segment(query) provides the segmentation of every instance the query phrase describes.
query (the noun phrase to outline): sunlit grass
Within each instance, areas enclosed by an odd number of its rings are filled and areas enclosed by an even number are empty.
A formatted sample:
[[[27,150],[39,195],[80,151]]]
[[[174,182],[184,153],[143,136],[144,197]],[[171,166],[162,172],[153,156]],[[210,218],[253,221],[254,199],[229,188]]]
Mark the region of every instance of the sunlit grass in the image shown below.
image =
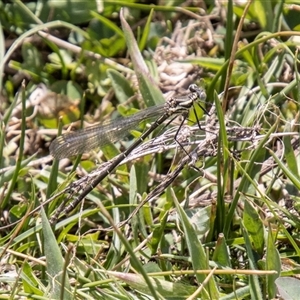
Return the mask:
[[[247,11],[231,2],[217,11],[208,9],[200,16],[198,8],[159,6],[136,4],[103,2],[104,8],[101,14],[91,4],[92,15],[83,10],[79,15],[74,2],[61,3],[62,20],[57,20],[58,10],[54,3],[52,19],[41,10],[40,15],[27,4],[17,1],[9,7],[15,14],[10,14],[7,6],[0,15],[3,26],[0,35],[0,45],[8,41],[6,52],[0,50],[0,70],[4,70],[0,109],[0,152],[1,254],[0,291],[3,297],[25,297],[35,299],[146,299],[150,297],[157,299],[270,299],[281,296],[281,288],[297,287],[292,276],[296,276],[300,253],[297,241],[299,218],[297,205],[300,183],[298,160],[298,108],[299,88],[297,40],[299,33],[288,28],[287,10],[279,12],[271,6],[274,23],[270,23],[264,9],[255,16],[253,3]],[[200,119],[201,125],[212,130],[202,131],[197,124],[180,136],[185,152],[171,137],[177,130],[160,129],[129,157],[123,165],[97,185],[69,215],[62,214],[52,228],[49,221],[61,203],[66,200],[66,205],[76,198],[89,183],[89,179],[108,161],[120,153],[132,143],[132,136],[106,148],[69,160],[54,161],[49,154],[49,144],[71,122],[76,129],[94,122],[105,122],[126,113],[124,106],[136,111],[165,101],[162,91],[169,97],[184,93],[190,83],[202,84],[206,84],[208,110],[215,104],[215,113]],[[46,91],[42,96],[30,97],[41,82]],[[286,20],[285,32],[279,26],[281,17]],[[233,20],[237,18],[244,21],[238,27]],[[239,36],[236,50],[233,43],[235,36]],[[222,19],[228,9],[227,20]]]

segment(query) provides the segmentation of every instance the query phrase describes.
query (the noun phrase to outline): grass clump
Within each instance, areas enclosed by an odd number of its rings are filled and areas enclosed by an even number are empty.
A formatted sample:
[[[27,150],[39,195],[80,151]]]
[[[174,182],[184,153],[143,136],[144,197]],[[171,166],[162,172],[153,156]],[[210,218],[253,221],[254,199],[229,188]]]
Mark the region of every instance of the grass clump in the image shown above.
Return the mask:
[[[299,218],[298,207],[299,192],[298,65],[298,26],[292,7],[285,4],[257,1],[241,5],[230,2],[215,8],[208,3],[202,7],[166,3],[160,5],[105,1],[98,3],[90,1],[51,1],[47,3],[14,1],[8,4],[0,0],[2,29],[0,33],[0,67],[2,71],[0,112],[1,116],[0,149],[1,257],[0,291],[3,298],[56,299],[268,299],[296,299],[299,256],[298,237]],[[111,121],[120,116],[128,116],[142,109],[164,103],[166,98],[184,94],[191,83],[205,86],[207,96],[205,107],[210,113],[206,115],[201,109],[190,116],[177,135],[180,145],[173,140],[179,127],[176,121],[157,131],[122,161],[122,165],[95,187],[92,180],[118,155],[124,151],[148,127],[144,121],[123,140],[79,157],[57,161],[49,153],[49,145],[59,132],[65,131],[70,123],[75,130],[90,123]],[[70,213],[60,212],[56,222],[49,222],[62,202],[65,207],[80,195],[88,186],[93,188]]]

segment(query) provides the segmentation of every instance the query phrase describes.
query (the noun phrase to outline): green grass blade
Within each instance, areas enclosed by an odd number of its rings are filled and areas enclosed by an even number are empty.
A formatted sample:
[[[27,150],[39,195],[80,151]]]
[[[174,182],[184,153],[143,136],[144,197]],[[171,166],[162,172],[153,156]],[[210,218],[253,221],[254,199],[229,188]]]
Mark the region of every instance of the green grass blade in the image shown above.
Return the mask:
[[[217,216],[216,220],[217,220],[216,226],[217,234],[223,232],[224,225],[225,219],[225,205],[224,198],[226,191],[228,179],[229,167],[230,162],[228,152],[228,141],[225,123],[224,117],[219,98],[216,92],[214,95],[214,101],[216,108],[218,121],[220,126],[219,133],[218,145],[217,168],[218,185],[217,208],[217,213],[216,211]]]
[[[147,19],[147,21],[144,27],[143,26],[142,34],[141,38],[139,42],[139,47],[140,51],[144,50],[145,47],[147,42],[148,36],[149,36],[151,23],[154,11],[155,10],[151,9],[149,15]]]
[[[12,178],[9,184],[9,187],[5,197],[1,204],[1,207],[6,207],[6,206],[9,201],[9,200],[17,182],[19,175],[19,170],[20,172],[23,157],[24,147],[25,138],[26,120],[26,100],[25,91],[25,87],[22,83],[22,94],[21,96],[22,100],[21,127],[21,134],[19,146],[19,152],[18,157],[16,162],[16,166],[13,177]]]
[[[269,275],[267,278],[267,282],[268,296],[269,299],[273,299],[276,295],[276,291],[275,280],[280,277],[281,267],[281,262],[280,255],[278,250],[275,246],[274,248],[275,241],[272,228],[269,225],[268,236],[267,234],[266,261],[266,269],[269,270],[275,270],[279,273],[273,275]]]
[[[284,149],[285,149],[284,154],[286,161],[288,169],[292,174],[300,179],[299,176],[299,172],[298,168],[297,161],[293,147],[292,148],[291,137],[289,136],[285,136],[283,137]],[[285,129],[285,132],[289,132],[292,130],[288,122]]]
[[[180,300],[186,299],[197,290],[195,287],[179,283],[167,281],[160,278],[149,278],[152,284],[160,295],[161,295],[161,299],[171,300],[173,299]],[[132,274],[117,272],[110,272],[108,273],[125,282],[132,288],[138,290],[142,293],[146,294],[150,294],[149,289],[146,283],[140,275],[136,274]]]
[[[209,269],[208,263],[208,259],[201,243],[196,234],[195,229],[191,224],[185,212],[179,203],[173,190],[171,190],[173,195],[173,200],[175,204],[185,235],[187,245],[191,259],[194,270],[202,270]],[[217,287],[213,277],[212,277],[209,282],[205,290],[201,292],[202,297],[207,298],[209,293],[211,299],[218,299],[219,295]],[[199,284],[203,283],[205,279],[205,275],[201,274],[195,274],[196,277]]]
[[[111,81],[114,89],[115,94],[120,104],[124,103],[125,102],[134,95],[133,89],[131,87],[128,80],[119,72],[113,69],[107,69],[107,74]]]
[[[233,6],[233,2],[234,1],[230,0],[228,1],[227,10],[227,18],[226,27],[225,48],[225,53],[224,57],[225,61],[229,60],[230,56],[231,56],[234,38],[234,30],[235,32],[234,25]],[[220,86],[220,88],[223,92],[224,89],[225,83],[226,82],[227,70],[221,75],[223,75],[221,79]]]
[[[244,226],[242,226],[243,235],[244,237],[246,250],[248,259],[249,259],[249,268],[253,270],[257,270],[257,266],[253,251],[252,252],[251,242],[248,235],[247,231],[246,231]],[[262,300],[262,294],[263,296],[257,275],[249,275],[249,280],[251,299],[253,299]]]
[[[67,268],[61,255],[61,251],[58,246],[56,239],[53,233],[47,217],[43,209],[41,210],[42,222],[42,226],[44,241],[44,252],[46,257],[47,265],[47,272],[49,280],[50,288],[50,294],[51,298],[56,299],[74,299],[71,293],[71,288],[69,279],[67,273],[63,271]],[[60,297],[63,295],[63,298]]]
[[[137,76],[141,93],[147,106],[152,106],[160,104],[164,104],[165,100],[160,90],[149,72],[146,64],[143,59],[138,46],[131,29],[129,25],[126,21],[121,13],[120,17],[122,26],[124,33],[129,52],[132,60],[133,66]]]
[[[227,215],[225,223],[224,230],[225,237],[229,237],[231,222],[232,222],[236,207],[241,194],[247,194],[250,183],[249,178],[255,178],[259,171],[260,166],[256,163],[263,161],[265,156],[265,146],[270,136],[275,130],[278,126],[279,118],[277,120],[267,133],[264,138],[260,141],[255,150],[251,155],[250,160],[247,164],[245,169],[243,169],[243,175],[234,197]]]
[[[293,183],[298,190],[300,190],[300,180],[298,174],[294,174],[277,156],[270,148],[269,151],[269,152],[273,157],[275,161],[288,179]]]
[[[99,14],[93,11],[91,11],[91,15],[102,23],[103,23],[103,25],[109,28],[122,38],[124,38],[124,34],[122,30],[113,22]]]
[[[1,23],[1,19],[0,21],[0,74],[4,74],[4,69],[5,65],[3,61],[4,61],[5,49],[5,42],[2,28]],[[3,76],[1,76],[0,81],[0,91],[2,91],[2,82]]]

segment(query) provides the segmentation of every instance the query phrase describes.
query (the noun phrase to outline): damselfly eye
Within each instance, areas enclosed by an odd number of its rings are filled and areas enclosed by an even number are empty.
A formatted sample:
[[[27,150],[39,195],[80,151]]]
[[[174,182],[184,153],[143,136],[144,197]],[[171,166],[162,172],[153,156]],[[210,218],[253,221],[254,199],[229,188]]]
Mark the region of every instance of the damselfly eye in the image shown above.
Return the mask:
[[[195,84],[191,84],[190,86],[189,84],[189,90],[192,92],[197,92],[198,89],[199,91],[199,87]]]
[[[197,93],[200,100],[202,101],[206,100],[207,95],[206,94],[204,90],[199,90]]]

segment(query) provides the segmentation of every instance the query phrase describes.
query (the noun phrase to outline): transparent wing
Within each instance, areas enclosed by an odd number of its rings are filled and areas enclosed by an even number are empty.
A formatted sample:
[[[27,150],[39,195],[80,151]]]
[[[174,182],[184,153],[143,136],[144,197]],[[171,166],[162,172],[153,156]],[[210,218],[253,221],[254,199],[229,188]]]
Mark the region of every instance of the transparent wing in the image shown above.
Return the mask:
[[[56,138],[50,145],[50,153],[56,158],[61,159],[61,158],[74,156],[85,152],[89,152],[95,148],[104,146],[109,143],[113,143],[125,136],[129,131],[137,127],[140,122],[147,119],[158,117],[164,113],[164,105],[148,108],[128,117],[118,119],[106,124],[98,124],[73,132],[66,133]]]

